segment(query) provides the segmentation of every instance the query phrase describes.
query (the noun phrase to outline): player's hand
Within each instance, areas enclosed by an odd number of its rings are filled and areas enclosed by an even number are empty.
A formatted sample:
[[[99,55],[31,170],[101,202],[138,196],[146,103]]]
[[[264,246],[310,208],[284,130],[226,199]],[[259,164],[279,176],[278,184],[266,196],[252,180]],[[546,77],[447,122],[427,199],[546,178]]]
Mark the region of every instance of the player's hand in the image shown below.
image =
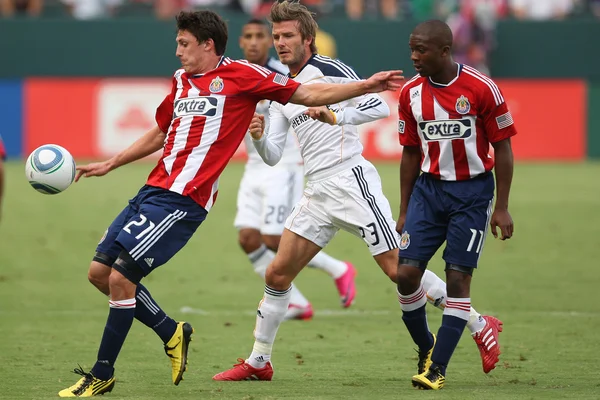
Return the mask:
[[[367,92],[372,93],[376,93],[385,91],[389,90],[391,91],[395,91],[401,88],[405,81],[404,77],[402,76],[403,70],[394,70],[392,71],[385,71],[379,72],[373,75],[364,82]]]
[[[254,140],[259,140],[262,136],[264,132],[265,126],[264,116],[260,114],[254,112],[254,116],[249,126],[249,131],[251,135]]]
[[[304,112],[304,114],[315,120],[318,120],[322,122],[326,123],[330,125],[335,125],[336,121],[335,116],[331,110],[325,106],[318,107],[312,107],[308,108],[308,110]]]
[[[108,160],[103,162],[93,163],[86,165],[76,167],[77,173],[75,179],[76,183],[82,176],[89,177],[98,176],[103,176],[112,170],[111,164],[110,160]]]
[[[500,239],[503,240],[509,239],[512,237],[514,230],[514,224],[511,216],[507,209],[495,209],[492,215],[490,222],[490,226],[492,233],[495,238],[498,238],[498,234],[497,229],[499,226],[501,233]]]
[[[406,219],[406,215],[400,215],[397,222],[396,227],[396,231],[400,234],[402,234]]]

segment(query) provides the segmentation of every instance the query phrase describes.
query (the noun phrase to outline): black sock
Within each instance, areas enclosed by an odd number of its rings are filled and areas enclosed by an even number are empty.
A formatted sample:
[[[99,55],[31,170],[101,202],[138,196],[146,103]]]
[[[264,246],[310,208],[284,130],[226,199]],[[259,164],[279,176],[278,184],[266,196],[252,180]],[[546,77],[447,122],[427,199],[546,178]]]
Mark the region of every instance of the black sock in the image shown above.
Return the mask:
[[[426,316],[425,305],[412,311],[403,311],[402,318],[413,340],[420,350],[429,350],[433,345],[433,337],[430,332],[429,329]]]
[[[444,376],[446,373],[446,368],[453,353],[460,339],[467,322],[466,320],[455,316],[443,314],[442,323],[439,329],[436,344],[432,356],[432,367],[436,366],[440,367],[441,372]]]
[[[158,336],[162,339],[163,343],[167,343],[174,334],[177,328],[177,322],[168,316],[166,314],[154,300],[148,290],[140,282],[137,287],[136,296],[136,303],[135,318],[155,331]]]
[[[107,380],[111,378],[114,372],[114,365],[133,322],[135,314],[136,303],[135,299],[129,299],[120,301],[109,301],[110,309],[108,317],[98,353],[97,361],[91,371],[94,376],[103,380]]]

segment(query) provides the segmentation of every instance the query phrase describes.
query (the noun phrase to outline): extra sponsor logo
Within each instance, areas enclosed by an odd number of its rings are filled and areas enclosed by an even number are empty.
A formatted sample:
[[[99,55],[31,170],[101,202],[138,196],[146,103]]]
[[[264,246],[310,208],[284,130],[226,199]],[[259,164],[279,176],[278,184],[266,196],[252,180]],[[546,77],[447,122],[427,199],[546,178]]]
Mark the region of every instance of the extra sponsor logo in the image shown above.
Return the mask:
[[[419,128],[421,131],[425,140],[430,141],[437,141],[451,139],[464,139],[470,137],[472,132],[472,120],[467,118],[463,119],[443,120],[424,121],[419,123]]]
[[[174,117],[195,116],[207,116],[205,117],[216,116],[218,100],[213,97],[192,97],[190,98],[184,98],[176,100],[174,107]]]

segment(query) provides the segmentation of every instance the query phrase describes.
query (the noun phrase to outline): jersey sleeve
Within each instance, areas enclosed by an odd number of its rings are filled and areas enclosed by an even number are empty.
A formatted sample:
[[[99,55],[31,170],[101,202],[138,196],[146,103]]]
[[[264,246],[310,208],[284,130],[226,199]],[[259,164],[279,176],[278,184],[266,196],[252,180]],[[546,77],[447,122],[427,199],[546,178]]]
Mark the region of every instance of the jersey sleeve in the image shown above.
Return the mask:
[[[274,101],[286,105],[300,84],[287,76],[276,72],[273,72],[264,67],[241,60],[235,61],[240,64],[239,73],[237,81],[241,91],[254,96],[259,100],[266,99]]]
[[[398,104],[398,127],[399,141],[402,146],[420,146],[420,140],[417,131],[417,124],[411,109],[409,95],[410,91],[403,88],[400,93]]]
[[[493,84],[483,87],[481,95],[481,117],[484,123],[486,137],[490,143],[495,143],[513,136],[517,133],[512,116],[501,92],[497,85]]]
[[[174,104],[175,95],[177,90],[177,80],[175,75],[172,80],[172,87],[171,91],[165,98],[158,107],[155,114],[155,119],[158,126],[163,133],[167,133],[173,118]]]
[[[4,160],[6,157],[6,153],[5,149],[1,136],[0,137],[0,160]]]
[[[258,153],[266,164],[273,166],[279,162],[283,154],[288,135],[289,125],[288,119],[283,115],[279,109],[281,106],[277,103],[272,103],[269,109],[269,122],[268,129],[259,140],[253,140],[253,144]]]

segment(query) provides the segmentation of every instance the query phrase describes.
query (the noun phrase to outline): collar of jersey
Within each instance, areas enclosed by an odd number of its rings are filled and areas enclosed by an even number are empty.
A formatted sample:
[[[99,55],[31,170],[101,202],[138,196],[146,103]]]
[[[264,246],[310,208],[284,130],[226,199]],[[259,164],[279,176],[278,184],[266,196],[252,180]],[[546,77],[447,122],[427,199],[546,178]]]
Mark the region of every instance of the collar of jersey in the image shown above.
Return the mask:
[[[220,59],[216,67],[211,70],[207,71],[208,72],[209,72],[220,67],[222,64],[225,58],[224,54]],[[205,74],[197,74],[193,75],[194,78],[199,77],[201,77]]]
[[[461,73],[462,69],[462,64],[458,63],[456,63],[458,66],[457,74],[455,78],[453,78],[450,82],[446,84],[442,84],[434,82],[430,76],[428,79],[430,83],[433,87],[440,88],[444,88],[449,86],[453,84],[459,77]]]
[[[315,56],[315,54],[312,54],[308,61],[301,67],[299,71],[295,74],[288,73],[288,77],[294,78],[299,75],[306,66],[309,65]]]

